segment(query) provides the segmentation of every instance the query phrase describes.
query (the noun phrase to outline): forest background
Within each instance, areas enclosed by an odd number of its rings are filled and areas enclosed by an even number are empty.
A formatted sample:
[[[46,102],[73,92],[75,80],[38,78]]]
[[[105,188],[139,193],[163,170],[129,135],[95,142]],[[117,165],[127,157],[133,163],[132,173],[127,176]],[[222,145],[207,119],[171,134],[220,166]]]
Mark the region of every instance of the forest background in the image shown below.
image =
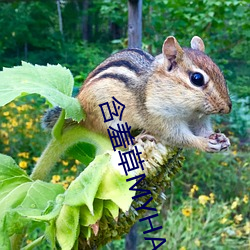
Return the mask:
[[[250,242],[249,201],[250,181],[249,174],[250,166],[249,145],[250,115],[249,111],[250,101],[250,24],[249,20],[250,8],[250,1],[221,1],[211,0],[193,1],[143,0],[143,21],[142,45],[143,49],[155,55],[160,53],[162,44],[167,36],[174,35],[182,46],[188,47],[192,37],[197,34],[204,40],[207,54],[219,65],[225,75],[233,102],[233,110],[230,115],[214,118],[215,127],[230,137],[232,145],[230,151],[219,154],[207,154],[196,151],[184,151],[186,158],[183,169],[173,182],[171,190],[167,190],[166,201],[161,208],[159,224],[164,227],[159,236],[167,238],[167,249],[229,249],[248,249]],[[14,0],[16,1],[0,1],[0,68],[20,65],[22,60],[35,64],[60,64],[69,68],[74,76],[77,90],[92,69],[112,53],[127,47],[128,8],[127,1],[98,0],[26,1]],[[30,172],[30,167],[45,146],[48,136],[41,128],[39,120],[47,106],[38,96],[31,96],[28,105],[21,99],[5,107],[0,109],[0,153],[12,155],[22,168]],[[62,183],[66,187],[81,171],[81,165],[66,158],[58,163],[57,171],[51,177],[52,182]],[[143,240],[143,225],[138,230],[138,250],[152,245]],[[124,239],[106,246],[109,249],[125,249]],[[34,238],[40,231],[33,230]],[[32,237],[25,240],[32,242]]]

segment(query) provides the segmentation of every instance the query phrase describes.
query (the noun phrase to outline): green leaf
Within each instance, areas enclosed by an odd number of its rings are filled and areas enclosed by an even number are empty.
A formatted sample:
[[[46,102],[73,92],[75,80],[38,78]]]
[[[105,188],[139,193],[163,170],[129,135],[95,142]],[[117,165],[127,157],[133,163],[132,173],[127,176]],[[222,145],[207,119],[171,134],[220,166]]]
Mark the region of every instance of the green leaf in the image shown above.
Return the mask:
[[[92,233],[92,229],[89,227],[85,227],[81,226],[80,229],[81,234],[82,236],[83,234],[84,238],[89,239],[90,238]]]
[[[52,200],[56,200],[55,199],[58,194],[64,193],[64,189],[61,185],[50,183],[43,182],[39,180],[33,182],[28,191],[26,196],[23,201],[20,205],[20,207],[26,209],[27,213],[29,209],[37,209],[37,210],[42,212],[47,206],[48,201]]]
[[[4,68],[2,72],[0,72],[0,107],[8,103],[13,100],[18,96],[36,93],[44,97],[54,106],[59,106],[65,110],[66,114],[66,118],[71,118],[74,120],[78,121],[78,122],[84,118],[83,110],[80,104],[76,98],[71,97],[73,89],[74,80],[70,71],[64,67],[60,65],[51,65],[43,66],[35,65],[35,66],[25,62],[22,62],[22,66],[17,66],[13,68]]]
[[[19,168],[12,158],[4,155],[0,155],[1,162],[0,167],[0,201],[1,205],[0,216],[0,235],[4,240],[1,244],[3,249],[9,245],[9,237],[15,233],[21,233],[23,228],[28,225],[33,218],[29,218],[26,216],[41,216],[44,211],[51,214],[49,218],[55,219],[59,213],[62,205],[62,199],[55,199],[59,194],[64,193],[64,188],[60,185],[50,183],[46,183],[39,180],[32,182],[30,178],[26,174],[26,173]],[[54,206],[50,203],[56,204],[58,206]]]
[[[46,239],[50,242],[51,248],[52,249],[57,249],[55,248],[56,242],[56,228],[55,221],[51,221],[46,227],[45,234]]]
[[[7,210],[14,208],[21,204],[25,197],[28,191],[32,184],[32,182],[27,182],[29,183],[24,183],[20,185],[15,188],[10,192],[3,198],[1,199],[0,204],[1,202],[0,219],[0,223],[2,219],[3,220],[5,214]]]
[[[11,157],[6,155],[0,154],[0,181],[3,180],[14,177],[21,176],[25,176],[28,178],[27,174],[21,169]]]
[[[27,214],[26,212],[26,216],[28,216],[28,218],[38,221],[44,221],[49,222],[57,218],[57,216],[58,216],[63,205],[61,204],[56,203],[53,208],[52,211],[51,211],[48,213],[43,212],[43,214],[41,215],[27,215]],[[21,210],[18,210],[20,214],[23,214],[24,215]]]
[[[62,109],[61,113],[52,130],[52,134],[54,138],[59,139],[61,138],[63,128],[65,120],[65,111],[66,110]]]
[[[80,225],[83,226],[87,226],[95,224],[102,216],[103,212],[103,200],[95,199],[93,205],[93,210],[94,210],[93,214],[92,214],[86,205],[82,206],[81,205],[80,212]]]
[[[109,211],[114,219],[116,219],[118,217],[119,213],[119,208],[113,201],[109,200],[104,200],[103,206]]]
[[[126,182],[127,176],[121,175],[119,171],[111,167],[107,169],[107,170],[98,189],[98,191],[96,195],[96,198],[108,200],[111,200],[120,207],[123,211],[124,212],[128,211],[130,206],[132,202],[132,196],[136,195],[135,194],[135,191],[130,191],[129,189],[135,182],[129,181],[131,182]]]
[[[92,162],[95,157],[96,151],[96,149],[94,145],[88,143],[82,142],[78,142],[80,143],[75,144],[67,150],[66,154],[67,154],[75,159],[76,159],[85,164],[86,165],[87,165],[91,162]]]
[[[31,182],[30,178],[29,178],[26,176],[16,176],[18,177],[13,177],[3,180],[0,181],[0,202],[2,198],[3,198],[14,189],[18,186],[22,184],[23,183],[27,182]]]
[[[65,198],[64,203],[71,206],[78,206],[87,205],[87,206],[93,215],[93,203],[96,193],[101,182],[102,181],[107,170],[110,166],[110,160],[111,156],[107,153],[102,155],[97,156],[93,162],[91,162],[89,166],[71,183],[68,189],[65,193]]]
[[[8,235],[7,233],[6,235],[6,232],[2,230],[1,225],[0,226],[0,249],[3,250],[9,250],[11,249],[10,245],[10,241]]]
[[[79,220],[80,208],[78,207],[74,207],[66,205],[64,205],[56,221],[56,237],[62,249],[67,250],[71,250],[73,247],[78,236],[79,232]]]

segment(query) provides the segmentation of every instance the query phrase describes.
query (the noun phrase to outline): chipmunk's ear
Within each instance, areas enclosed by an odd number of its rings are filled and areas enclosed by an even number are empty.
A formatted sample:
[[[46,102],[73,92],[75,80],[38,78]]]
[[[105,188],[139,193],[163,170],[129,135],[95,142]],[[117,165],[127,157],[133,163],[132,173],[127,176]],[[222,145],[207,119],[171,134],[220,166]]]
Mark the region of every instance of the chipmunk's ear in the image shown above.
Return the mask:
[[[194,49],[199,50],[203,52],[205,51],[205,46],[203,41],[200,37],[196,36],[194,36],[191,41],[191,48]]]
[[[164,42],[162,49],[162,52],[165,57],[171,62],[173,61],[177,61],[181,60],[184,52],[183,51],[176,39],[175,37],[171,36],[169,36]]]

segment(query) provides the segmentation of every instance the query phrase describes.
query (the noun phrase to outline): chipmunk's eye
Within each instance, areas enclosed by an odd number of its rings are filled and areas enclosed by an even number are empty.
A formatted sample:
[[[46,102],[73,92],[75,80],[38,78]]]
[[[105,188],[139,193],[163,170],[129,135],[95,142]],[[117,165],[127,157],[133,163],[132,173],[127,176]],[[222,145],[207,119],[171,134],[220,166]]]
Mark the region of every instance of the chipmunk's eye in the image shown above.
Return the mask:
[[[200,87],[204,85],[204,78],[202,74],[198,72],[194,72],[196,73],[191,73],[190,75],[190,79],[192,83],[196,86]]]

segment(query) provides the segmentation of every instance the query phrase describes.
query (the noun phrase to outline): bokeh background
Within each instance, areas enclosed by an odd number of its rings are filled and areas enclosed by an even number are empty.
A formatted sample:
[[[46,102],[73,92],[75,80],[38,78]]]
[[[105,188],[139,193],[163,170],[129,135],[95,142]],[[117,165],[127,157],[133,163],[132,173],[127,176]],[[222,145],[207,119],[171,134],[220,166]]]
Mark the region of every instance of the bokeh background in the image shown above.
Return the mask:
[[[142,35],[143,49],[154,55],[161,53],[161,46],[167,36],[174,35],[182,46],[188,46],[192,37],[197,34],[204,40],[207,54],[219,65],[225,75],[233,102],[233,109],[230,115],[216,116],[213,119],[215,129],[219,129],[229,137],[232,145],[229,151],[217,154],[208,154],[193,150],[184,151],[185,159],[183,169],[173,181],[171,189],[166,191],[166,200],[160,208],[159,225],[163,225],[163,229],[155,233],[158,237],[167,237],[167,242],[163,248],[171,250],[178,249],[250,249],[249,193],[250,189],[250,156],[249,152],[250,142],[249,134],[250,130],[250,22],[250,1],[225,0],[221,1],[213,0],[188,1],[184,0],[143,0],[143,30]],[[70,69],[75,79],[75,93],[91,70],[112,53],[127,47],[128,43],[127,34],[128,12],[127,1],[123,0],[62,0],[26,1],[15,0],[11,1],[0,1],[0,68],[17,66],[23,61],[42,65],[59,63]],[[10,154],[28,174],[51,136],[40,128],[40,119],[47,106],[43,99],[36,95],[21,98],[0,109],[0,153]],[[65,157],[59,163],[51,177],[51,182],[63,184],[66,189],[69,184],[84,168],[80,162]],[[138,236],[137,249],[152,249],[152,243],[145,241],[142,233],[148,225],[140,223],[137,232]],[[125,249],[125,239],[108,244],[104,249]],[[40,234],[39,229],[32,229],[25,241],[30,242]],[[38,249],[49,249],[46,244]]]

